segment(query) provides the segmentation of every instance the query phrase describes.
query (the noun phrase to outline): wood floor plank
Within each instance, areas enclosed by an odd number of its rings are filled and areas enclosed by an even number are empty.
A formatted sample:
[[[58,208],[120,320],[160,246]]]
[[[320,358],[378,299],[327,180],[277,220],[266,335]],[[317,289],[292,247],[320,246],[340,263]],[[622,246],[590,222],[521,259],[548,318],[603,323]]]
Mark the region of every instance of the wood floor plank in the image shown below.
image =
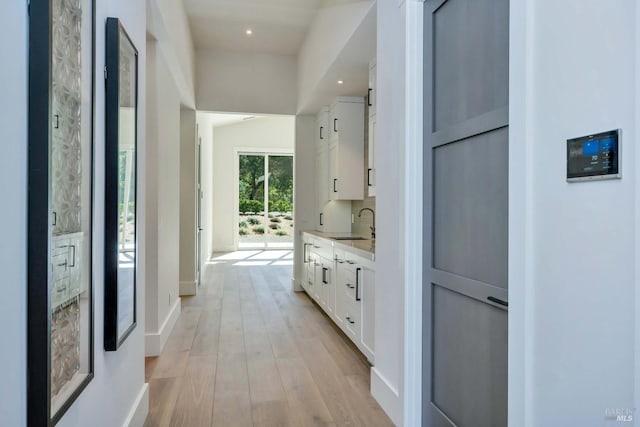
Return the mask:
[[[358,416],[358,408],[355,407],[354,403],[349,394],[350,390],[350,385],[340,369],[319,339],[306,340],[303,345],[300,345],[300,350],[319,390],[328,408],[337,424],[343,426],[360,426],[367,427]]]
[[[306,366],[305,361],[300,358],[294,358],[292,359],[277,359],[278,369],[282,380],[291,414],[296,426],[304,427],[309,426],[336,426],[323,398]]]
[[[149,410],[145,424],[145,427],[161,427],[170,426],[171,420],[182,381],[182,378],[160,378],[156,379],[152,378],[149,382]]]
[[[183,352],[163,352],[158,358],[157,364],[153,371],[151,378],[157,379],[158,378],[171,378],[182,377],[186,369],[190,352],[185,351]]]
[[[286,401],[271,401],[256,403],[252,405],[252,418],[254,427],[297,427],[291,423],[287,402]]]
[[[175,406],[170,426],[181,427],[209,427],[212,423],[215,384],[216,364],[216,360],[215,356],[191,356],[188,360],[188,366],[185,372],[178,397]]]

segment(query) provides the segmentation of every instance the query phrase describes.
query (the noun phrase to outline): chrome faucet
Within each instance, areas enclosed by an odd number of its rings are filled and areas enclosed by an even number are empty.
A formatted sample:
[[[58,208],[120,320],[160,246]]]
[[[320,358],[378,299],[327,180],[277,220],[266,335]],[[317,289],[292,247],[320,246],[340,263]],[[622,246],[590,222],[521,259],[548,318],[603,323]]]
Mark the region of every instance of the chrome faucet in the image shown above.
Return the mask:
[[[372,213],[373,219],[373,223],[371,227],[370,226],[371,234],[371,238],[374,239],[375,239],[376,230],[375,223],[375,213],[373,209],[369,208],[363,208],[359,211],[358,215],[359,219],[361,216],[363,211],[369,211]]]

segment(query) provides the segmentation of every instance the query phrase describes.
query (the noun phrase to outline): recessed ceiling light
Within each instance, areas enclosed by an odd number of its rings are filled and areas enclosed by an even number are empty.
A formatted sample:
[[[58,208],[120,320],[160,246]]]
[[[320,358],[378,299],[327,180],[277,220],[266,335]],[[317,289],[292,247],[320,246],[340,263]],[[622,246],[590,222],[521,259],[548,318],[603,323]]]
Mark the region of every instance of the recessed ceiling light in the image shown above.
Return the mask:
[[[252,29],[251,28],[247,28],[245,32],[247,36],[251,36],[253,33]]]
[[[340,85],[342,85],[344,83],[343,80],[339,80],[336,82]]]

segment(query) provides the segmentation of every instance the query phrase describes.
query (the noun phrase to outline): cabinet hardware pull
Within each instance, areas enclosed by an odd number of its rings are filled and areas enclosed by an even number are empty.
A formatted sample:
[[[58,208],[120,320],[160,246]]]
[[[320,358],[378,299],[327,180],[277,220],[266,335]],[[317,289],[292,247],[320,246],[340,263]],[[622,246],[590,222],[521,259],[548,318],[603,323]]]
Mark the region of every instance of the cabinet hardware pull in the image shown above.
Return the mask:
[[[54,115],[55,123],[53,127],[55,128],[53,129],[59,129],[59,115],[55,114],[57,115]]]
[[[355,286],[348,283],[345,283],[345,287],[346,286],[350,289],[354,289],[355,287]]]
[[[490,296],[486,299],[492,302],[503,306],[508,307],[508,302],[494,297],[492,296]]]
[[[328,284],[327,277],[328,268],[323,267],[322,272],[322,280],[323,284]]]
[[[338,132],[337,125],[338,118],[334,118],[333,129],[334,127],[334,132]]]
[[[53,217],[53,224],[51,225],[56,226],[57,222],[57,214],[54,210],[52,213]]]
[[[336,185],[337,181],[337,179],[334,179],[333,182],[333,192],[336,193],[337,193]]]
[[[371,100],[372,88],[370,88],[368,89],[367,102],[368,106],[371,107],[372,105]]]
[[[370,168],[368,168],[367,177],[367,186],[372,186],[371,181],[371,173],[372,169]]]
[[[356,301],[361,301],[361,299],[359,295],[359,272],[363,269],[359,268],[356,268],[356,289],[355,293]]]
[[[346,319],[350,324],[354,324],[356,322],[350,319],[352,318],[349,316],[347,316]]]
[[[303,248],[303,262],[308,264],[309,260],[307,256],[307,249],[308,243],[304,243]]]
[[[324,139],[323,134],[323,128],[325,127],[321,126],[320,129],[319,133],[320,137],[320,140],[323,140]]]
[[[323,223],[323,213],[320,213],[320,226],[321,226],[325,225]]]

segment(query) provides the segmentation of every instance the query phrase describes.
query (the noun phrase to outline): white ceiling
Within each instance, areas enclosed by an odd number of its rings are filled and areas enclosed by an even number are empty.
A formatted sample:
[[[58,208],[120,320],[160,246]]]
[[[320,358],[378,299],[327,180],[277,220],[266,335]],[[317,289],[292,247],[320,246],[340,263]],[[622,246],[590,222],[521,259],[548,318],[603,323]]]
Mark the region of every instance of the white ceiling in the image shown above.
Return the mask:
[[[248,115],[240,114],[212,113],[202,113],[209,115],[211,124],[213,128],[232,124],[237,123],[259,117],[259,116]]]
[[[287,55],[297,55],[308,29],[318,8],[347,3],[353,3],[360,0],[183,0],[190,22],[192,37],[196,48],[215,49],[230,51]],[[246,36],[245,31],[249,28],[254,32],[251,36]]]

